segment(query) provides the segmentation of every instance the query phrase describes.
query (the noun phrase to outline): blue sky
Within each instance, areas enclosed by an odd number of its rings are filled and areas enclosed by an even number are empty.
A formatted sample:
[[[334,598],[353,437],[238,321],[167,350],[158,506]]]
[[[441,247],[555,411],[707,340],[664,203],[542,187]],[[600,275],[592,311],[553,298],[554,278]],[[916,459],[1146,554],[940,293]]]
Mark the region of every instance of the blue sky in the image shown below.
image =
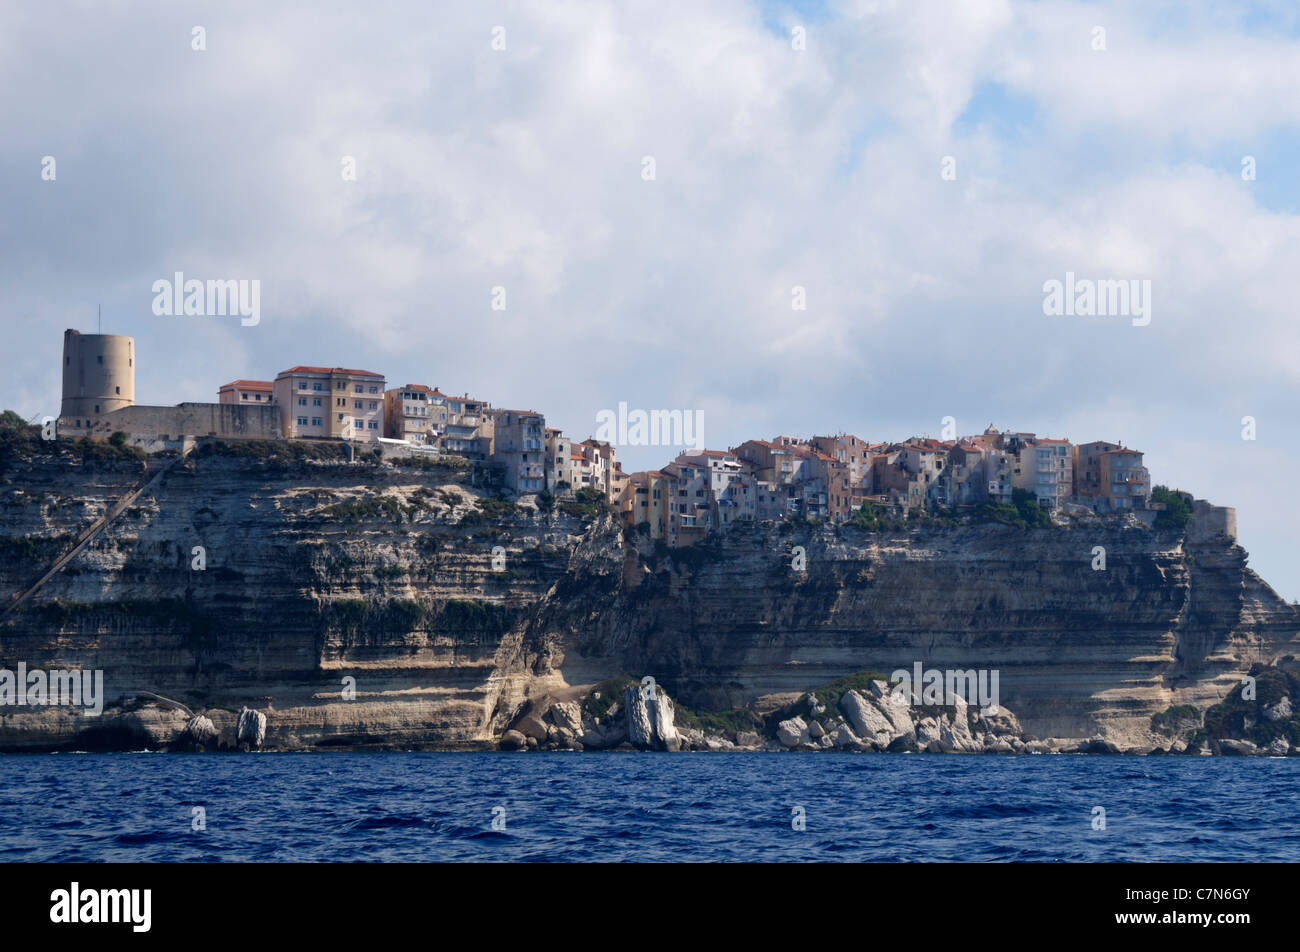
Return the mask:
[[[341,3],[52,4],[0,8],[0,314],[9,342],[3,404],[31,416],[57,408],[62,329],[92,330],[101,303],[107,330],[136,336],[140,401],[214,400],[218,384],[303,363],[359,366],[507,406],[536,407],[578,439],[594,433],[596,412],[619,406],[702,410],[710,446],[785,433],[853,432],[874,440],[937,432],[950,414],[964,433],[995,425],[1084,440],[1117,438],[1144,451],[1155,478],[1238,510],[1242,542],[1260,573],[1288,598],[1300,598],[1300,508],[1285,490],[1300,460],[1300,326],[1294,318],[1300,233],[1300,17],[1292,4],[974,3],[557,3],[381,4],[361,19]],[[263,321],[153,316],[151,282],[180,270],[193,277],[259,279]],[[1152,281],[1152,322],[1044,316],[1042,285],[1065,276]],[[661,465],[674,451],[625,449],[627,469]],[[1258,439],[1240,439],[1244,415],[1256,417]],[[341,179],[343,156],[356,157],[357,181]],[[45,155],[57,158],[56,181],[39,176]],[[504,313],[489,307],[496,286],[509,293]],[[805,288],[807,310],[791,310],[793,287]],[[206,50],[191,48],[195,25],[206,30]],[[1241,178],[1244,156],[1255,158],[1256,178]],[[506,49],[491,49],[496,26],[505,27]],[[944,156],[955,160],[956,179],[940,176]],[[644,157],[655,158],[655,180],[642,178]]]

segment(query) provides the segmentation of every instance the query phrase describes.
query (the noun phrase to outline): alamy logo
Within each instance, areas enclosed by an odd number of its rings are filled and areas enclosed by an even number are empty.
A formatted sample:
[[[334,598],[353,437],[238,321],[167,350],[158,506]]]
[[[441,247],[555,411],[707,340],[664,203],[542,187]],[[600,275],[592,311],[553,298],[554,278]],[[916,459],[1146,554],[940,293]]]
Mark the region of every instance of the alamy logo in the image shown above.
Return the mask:
[[[103,710],[103,671],[28,669],[24,662],[19,662],[16,670],[0,669],[0,707],[23,706],[70,706],[84,708],[87,716],[98,716]]]
[[[999,709],[999,671],[983,669],[953,670],[927,669],[919,662],[915,662],[912,671],[896,669],[890,676],[897,688],[891,695],[895,703],[918,703],[924,705],[953,705],[959,696],[969,704],[977,704],[983,714],[996,715]]]
[[[703,411],[656,409],[652,410],[634,409],[629,412],[627,402],[619,402],[617,411],[603,408],[596,415],[597,430],[595,439],[615,445],[636,446],[689,446],[697,450],[704,449],[703,426]]]
[[[1132,326],[1147,326],[1151,319],[1151,280],[1110,280],[1076,279],[1074,272],[1068,271],[1063,282],[1052,278],[1043,284],[1044,299],[1042,309],[1046,316],[1132,316]]]
[[[148,932],[151,927],[151,889],[81,889],[79,883],[74,881],[68,889],[56,889],[51,894],[50,921],[56,923],[131,923],[134,933]]]
[[[151,287],[155,295],[152,306],[153,313],[158,316],[241,316],[241,326],[256,326],[260,321],[260,279],[207,280],[185,279],[182,272],[175,272],[173,280],[159,279]]]

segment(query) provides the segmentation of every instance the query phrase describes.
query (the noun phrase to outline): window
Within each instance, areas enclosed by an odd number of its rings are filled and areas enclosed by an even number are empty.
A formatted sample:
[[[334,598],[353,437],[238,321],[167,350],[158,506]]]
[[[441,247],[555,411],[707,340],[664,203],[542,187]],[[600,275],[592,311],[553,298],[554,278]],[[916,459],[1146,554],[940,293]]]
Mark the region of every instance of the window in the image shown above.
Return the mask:
[[[304,381],[300,381],[298,384],[298,388],[302,390],[307,389],[307,383]],[[319,387],[316,388],[319,389]]]
[[[297,425],[302,426],[308,425],[308,419],[305,417],[297,417]]]
[[[312,417],[312,425],[318,427],[323,426],[323,421],[321,417]]]
[[[358,383],[355,387],[355,393],[364,393],[363,386]]]
[[[307,406],[306,397],[298,397],[298,406]]]
[[[373,411],[377,409],[377,401],[369,401],[369,409]]]
[[[368,425],[370,430],[378,430],[378,425],[377,421],[371,420]]]
[[[104,356],[101,355],[97,356],[97,360],[98,364],[102,365],[103,363],[103,357]]]
[[[338,422],[342,422],[344,418],[344,415],[340,412],[337,416]]]
[[[95,404],[94,411],[97,415],[100,411],[100,406]]]
[[[322,384],[318,382],[318,383],[313,384],[313,391],[320,391],[323,389]]]
[[[378,388],[377,385],[371,385],[368,390],[369,393],[374,394],[378,392]],[[416,398],[419,399],[419,397]]]
[[[362,401],[358,400],[354,402],[354,409],[358,410],[362,410]]]
[[[119,395],[120,395],[120,386],[116,386],[115,389],[115,393]]]
[[[248,400],[250,394],[246,393],[242,393],[241,396],[244,401]]]

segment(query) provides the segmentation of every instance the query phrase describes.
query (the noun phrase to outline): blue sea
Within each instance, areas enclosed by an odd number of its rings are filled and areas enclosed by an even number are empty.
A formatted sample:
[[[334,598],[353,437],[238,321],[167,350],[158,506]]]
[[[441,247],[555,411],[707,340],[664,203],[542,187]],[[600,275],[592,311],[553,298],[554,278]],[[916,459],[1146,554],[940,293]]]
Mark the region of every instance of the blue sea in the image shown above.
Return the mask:
[[[143,754],[0,755],[0,860],[19,861],[1300,861],[1300,759],[1140,757],[793,754],[346,753],[205,755]]]

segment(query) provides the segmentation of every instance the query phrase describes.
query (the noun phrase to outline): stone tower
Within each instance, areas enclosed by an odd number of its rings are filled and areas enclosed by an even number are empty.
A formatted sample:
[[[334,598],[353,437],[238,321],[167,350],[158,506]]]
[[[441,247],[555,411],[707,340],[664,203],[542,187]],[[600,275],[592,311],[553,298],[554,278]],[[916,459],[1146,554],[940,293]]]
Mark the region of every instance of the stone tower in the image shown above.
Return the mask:
[[[90,418],[134,405],[134,338],[122,335],[82,334],[72,328],[65,331],[63,351],[64,360],[61,417]]]

